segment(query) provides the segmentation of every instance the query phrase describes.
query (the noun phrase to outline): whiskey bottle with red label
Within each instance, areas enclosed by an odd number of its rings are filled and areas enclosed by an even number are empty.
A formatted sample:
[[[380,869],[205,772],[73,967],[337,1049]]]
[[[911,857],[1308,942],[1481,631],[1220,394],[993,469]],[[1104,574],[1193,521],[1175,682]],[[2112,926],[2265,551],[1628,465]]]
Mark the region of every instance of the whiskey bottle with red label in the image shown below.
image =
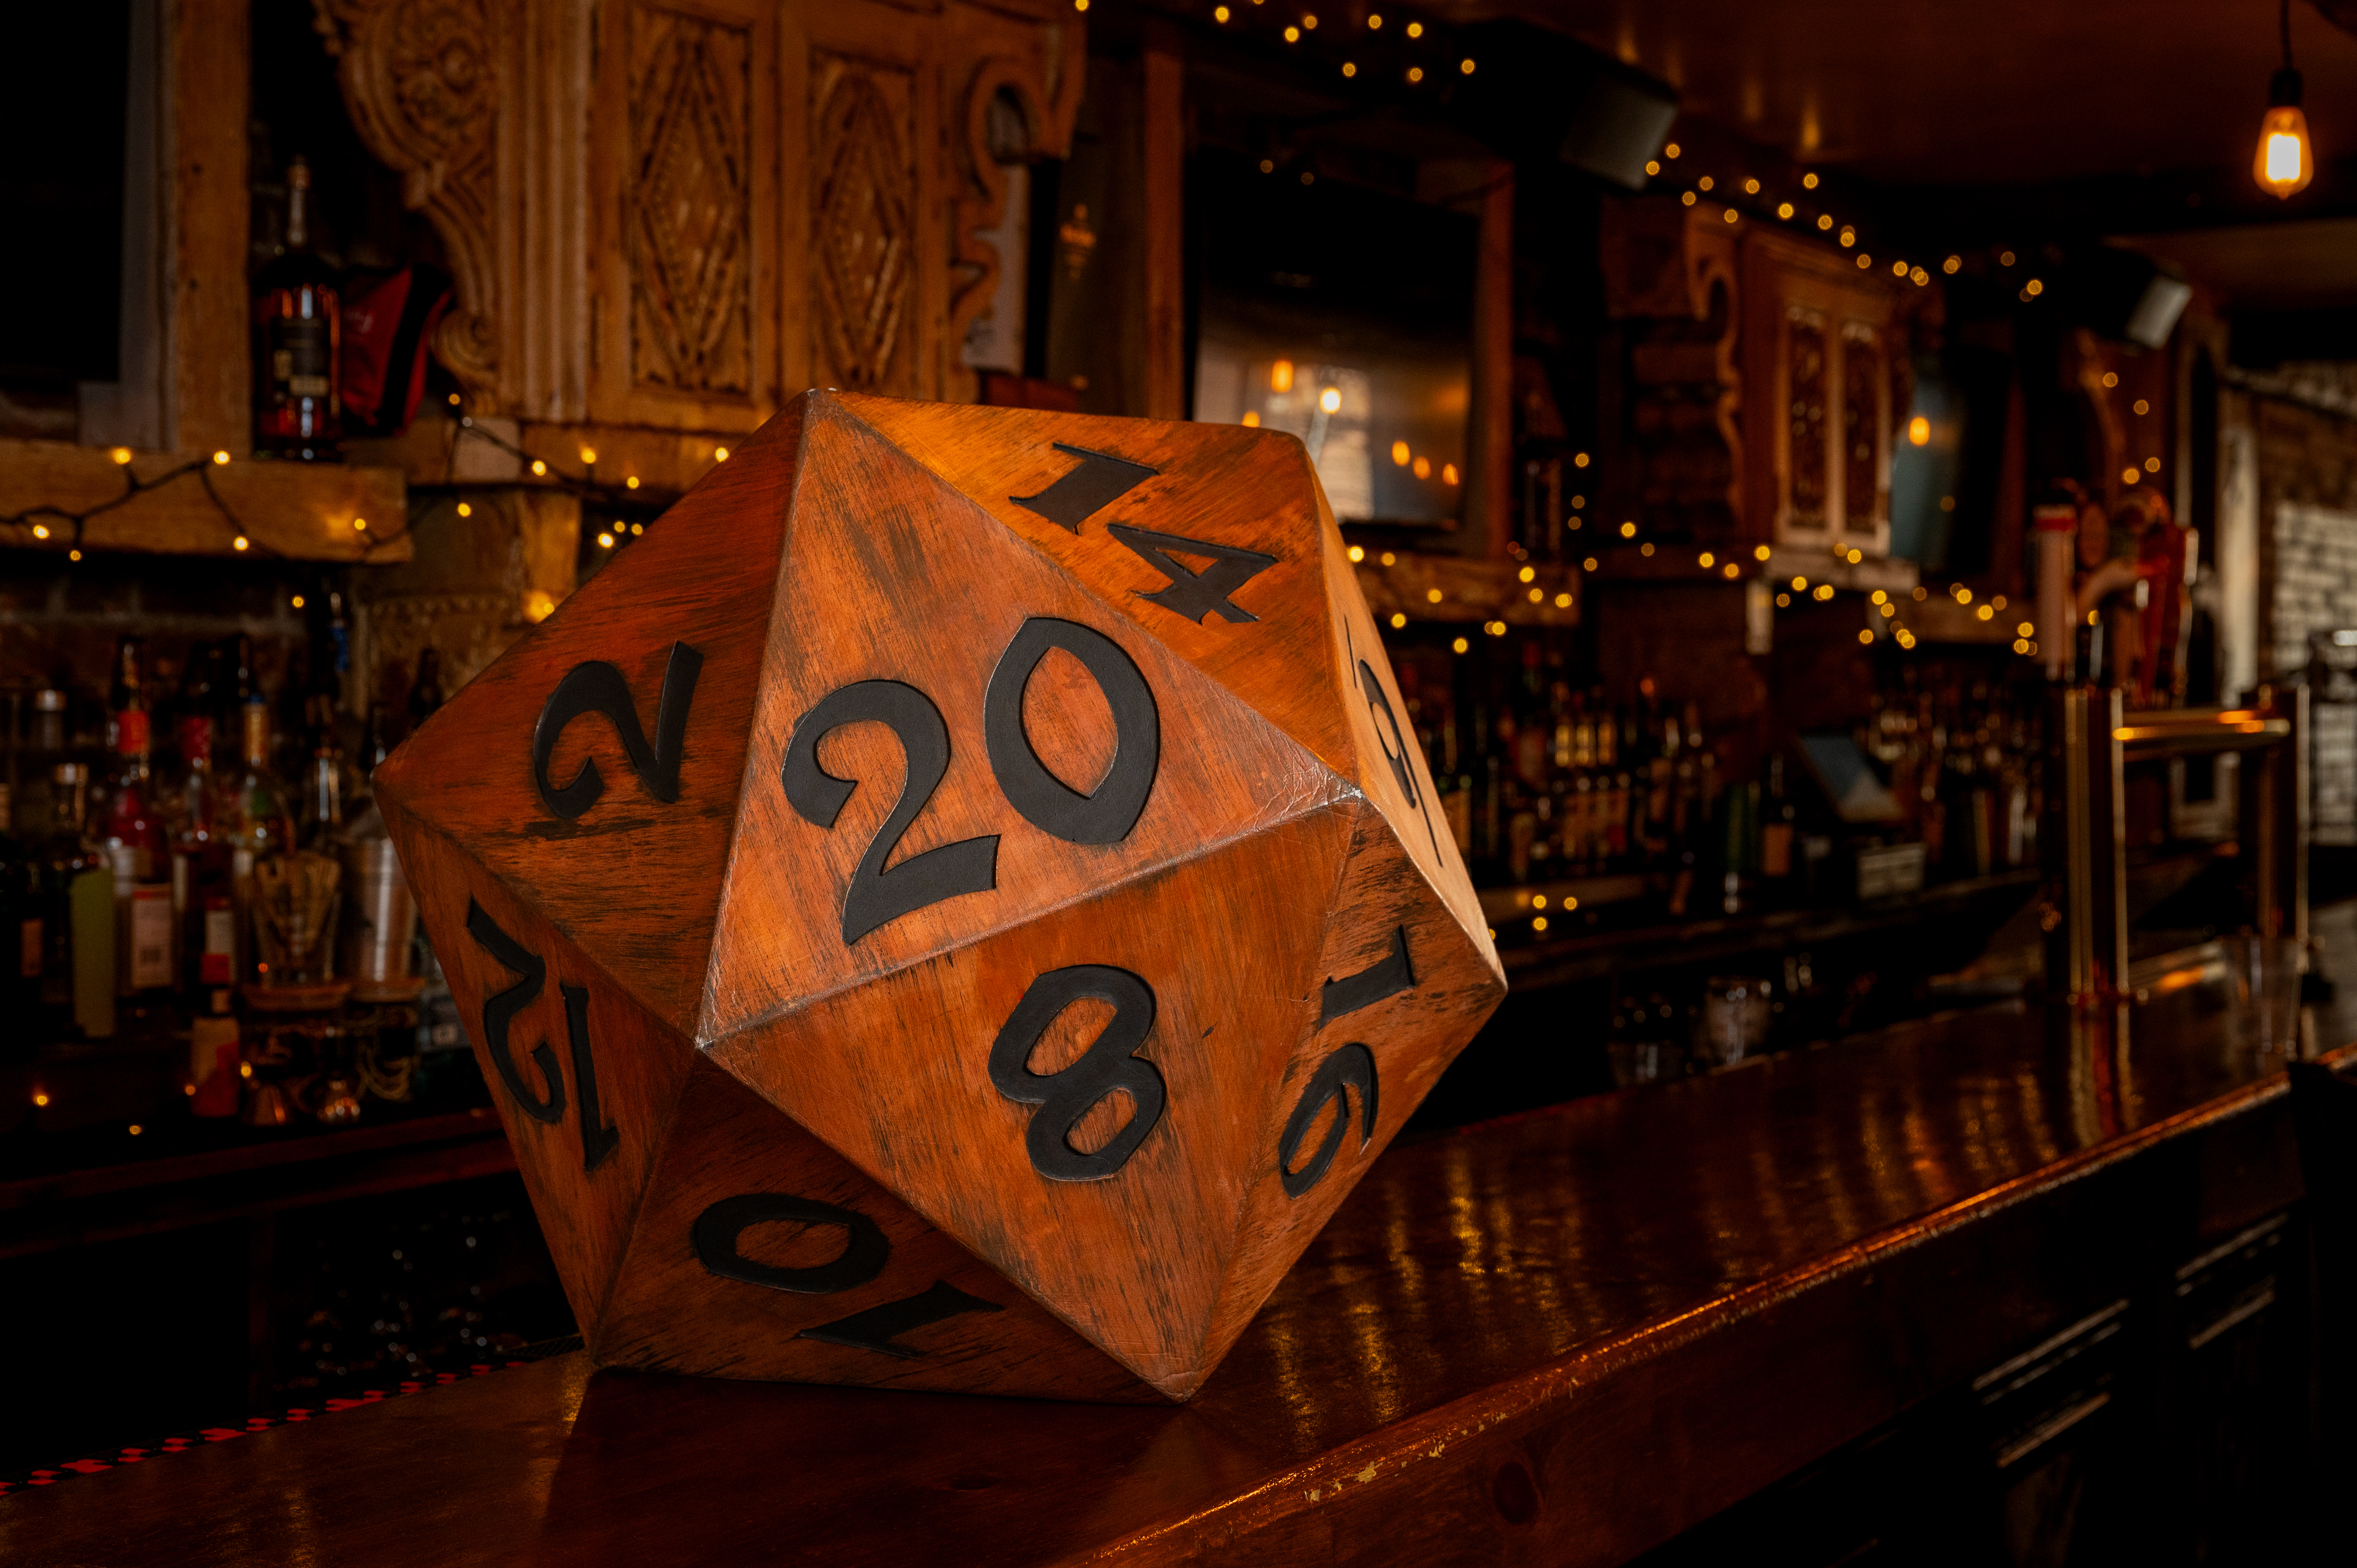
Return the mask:
[[[299,156],[287,168],[288,205],[283,251],[257,273],[254,285],[255,335],[255,445],[257,453],[306,461],[337,460],[342,455],[339,364],[340,302],[335,272],[312,250],[309,207],[310,171]]]

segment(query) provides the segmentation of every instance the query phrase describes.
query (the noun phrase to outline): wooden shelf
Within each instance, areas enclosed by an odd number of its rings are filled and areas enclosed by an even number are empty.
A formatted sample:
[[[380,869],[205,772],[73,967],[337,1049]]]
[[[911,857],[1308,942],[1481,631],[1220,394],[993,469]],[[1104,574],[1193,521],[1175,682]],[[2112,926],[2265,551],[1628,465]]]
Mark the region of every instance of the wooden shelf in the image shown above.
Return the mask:
[[[175,478],[89,518],[81,542],[83,550],[231,557],[243,555],[358,564],[410,560],[405,479],[397,469],[350,465],[268,461],[241,457]],[[124,497],[127,472],[149,482],[208,453],[135,453],[125,466],[107,449],[59,442],[0,440],[0,516],[49,506],[78,513]],[[16,527],[0,528],[0,543],[65,553],[73,544],[70,523],[38,517]],[[249,542],[245,552],[235,547],[241,530]],[[33,523],[46,523],[48,538],[34,533]]]
[[[1987,600],[1967,605],[1959,603],[1947,592],[1934,589],[1923,600],[1900,599],[1895,624],[1908,627],[1920,641],[2006,646],[2017,639],[2018,624],[2030,619],[2030,606],[2010,601],[2001,609]]]
[[[1411,621],[1476,624],[1496,620],[1517,626],[1572,626],[1579,620],[1580,575],[1575,566],[1404,552],[1369,550],[1357,564],[1360,585],[1377,620],[1387,623],[1399,615]]]

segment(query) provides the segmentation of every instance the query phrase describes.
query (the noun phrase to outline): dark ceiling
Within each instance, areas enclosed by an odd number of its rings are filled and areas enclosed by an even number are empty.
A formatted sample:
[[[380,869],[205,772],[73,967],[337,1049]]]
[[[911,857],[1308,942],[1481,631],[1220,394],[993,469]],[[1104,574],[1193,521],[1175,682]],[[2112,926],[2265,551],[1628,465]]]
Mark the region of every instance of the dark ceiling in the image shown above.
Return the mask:
[[[1531,0],[1449,6],[1459,16],[1508,12],[1574,36],[1673,83],[1690,112],[1800,158],[1895,185],[2036,184],[2165,170],[2248,167],[2280,48],[2275,0]],[[2292,8],[2293,51],[2306,80],[2308,113],[2321,157],[2357,150],[2357,38],[2337,28],[2307,0]]]

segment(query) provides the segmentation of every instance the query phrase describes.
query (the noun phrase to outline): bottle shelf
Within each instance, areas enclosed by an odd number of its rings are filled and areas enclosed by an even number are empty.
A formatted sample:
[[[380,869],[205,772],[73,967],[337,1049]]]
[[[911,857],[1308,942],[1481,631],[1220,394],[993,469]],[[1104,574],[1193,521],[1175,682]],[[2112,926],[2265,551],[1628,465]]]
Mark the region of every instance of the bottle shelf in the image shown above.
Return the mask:
[[[121,464],[111,450],[61,442],[0,439],[0,517],[47,508],[89,515],[79,543],[82,550],[185,555],[274,557],[351,564],[396,563],[411,559],[405,480],[399,469],[345,464],[319,464],[234,457],[225,464],[198,452],[141,452]],[[0,526],[0,544],[63,553],[76,546],[70,521],[36,515],[13,527]],[[193,462],[202,468],[157,484],[166,474]],[[126,475],[154,488],[131,490]]]
[[[1567,627],[1578,623],[1580,605],[1580,575],[1576,566],[1383,550],[1353,544],[1364,556],[1355,564],[1361,587],[1379,622],[1389,625],[1396,616],[1412,622],[1476,625],[1494,621],[1523,627]]]

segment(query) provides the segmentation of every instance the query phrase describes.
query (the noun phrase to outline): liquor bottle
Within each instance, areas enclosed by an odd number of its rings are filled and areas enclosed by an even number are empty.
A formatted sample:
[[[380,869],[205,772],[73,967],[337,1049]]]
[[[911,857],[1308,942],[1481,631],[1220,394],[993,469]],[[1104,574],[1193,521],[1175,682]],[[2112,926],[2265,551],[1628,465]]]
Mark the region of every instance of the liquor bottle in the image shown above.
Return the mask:
[[[226,985],[209,989],[205,1011],[190,1022],[190,1112],[196,1116],[213,1119],[237,1116],[242,1101],[241,1037],[238,1021],[230,1009],[231,993]]]
[[[45,948],[46,921],[41,904],[38,865],[24,838],[16,830],[13,789],[0,782],[0,936],[7,940],[0,963],[0,1016],[15,1021],[11,1027],[0,1028],[0,1058],[28,1053],[40,1043],[31,1026],[38,1015]]]
[[[171,866],[161,811],[153,798],[151,714],[144,688],[144,639],[127,634],[119,640],[110,703],[117,759],[111,785],[103,839],[114,872],[118,937],[116,988],[118,996],[167,993],[177,984]]]
[[[1783,757],[1780,755],[1769,758],[1766,794],[1761,809],[1759,847],[1760,875],[1772,896],[1781,897],[1792,875],[1796,812],[1794,805],[1785,793]]]
[[[222,826],[231,848],[232,912],[237,946],[236,973],[241,983],[256,975],[253,937],[253,886],[257,865],[287,851],[293,833],[283,794],[270,766],[271,726],[269,703],[252,680],[250,661],[241,658],[240,666],[245,672],[239,707],[242,758],[238,779],[227,797]]]
[[[283,252],[259,270],[254,284],[255,353],[255,442],[257,452],[306,461],[333,460],[340,456],[339,338],[340,301],[334,274],[312,249],[308,209],[310,170],[299,156],[287,169],[288,204]]]
[[[89,805],[90,772],[85,763],[58,762],[50,771],[50,820],[35,851],[39,884],[42,954],[37,1021],[39,1032],[51,1040],[111,1038],[115,1027],[116,910],[113,859],[96,836]]]
[[[209,678],[182,684],[183,699],[176,724],[184,766],[172,827],[172,879],[184,961],[183,983],[193,996],[235,983],[236,934],[233,856],[219,781],[213,763],[217,684]],[[219,665],[218,649],[209,662]]]
[[[407,703],[407,710],[411,733],[442,704],[445,699],[442,683],[440,657],[436,649],[430,645],[420,650]]]

